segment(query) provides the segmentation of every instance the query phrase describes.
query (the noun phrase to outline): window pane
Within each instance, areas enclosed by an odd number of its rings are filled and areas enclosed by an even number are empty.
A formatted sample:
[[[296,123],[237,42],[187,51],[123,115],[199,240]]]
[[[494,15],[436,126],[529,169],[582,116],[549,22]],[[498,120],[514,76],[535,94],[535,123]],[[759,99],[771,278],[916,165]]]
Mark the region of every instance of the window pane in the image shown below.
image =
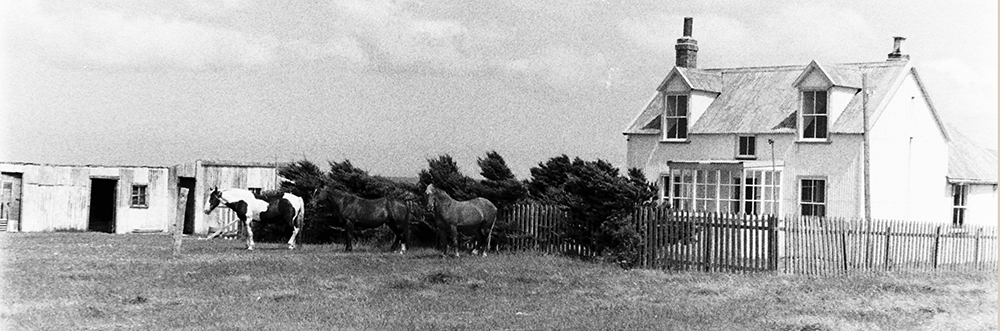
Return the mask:
[[[814,113],[819,114],[826,114],[827,94],[825,91],[815,91],[815,104]]]
[[[815,202],[817,202],[821,203],[825,202],[825,191],[824,182],[822,181],[816,181],[816,183],[814,186],[814,192],[815,192],[814,196]]]
[[[803,116],[803,138],[816,138],[816,124],[815,117],[811,116]]]
[[[678,121],[678,125],[677,123],[678,129],[677,138],[687,138],[687,118],[685,117],[683,118],[679,118]]]
[[[666,115],[669,116],[676,116],[677,114],[676,100],[676,96],[667,96],[666,99]]]
[[[802,180],[801,191],[801,202],[813,202],[813,184],[811,180]]]
[[[802,93],[803,99],[803,107],[802,105],[803,114],[814,114],[814,92],[807,91]]]
[[[755,155],[755,137],[746,137],[747,139],[747,151],[746,155]]]
[[[687,97],[685,96],[677,96],[677,104],[676,108],[677,108],[676,112],[678,116],[687,116]]]
[[[816,128],[815,126],[816,131],[816,135],[814,138],[827,138],[827,116],[823,116],[817,116],[816,119]]]
[[[666,138],[677,138],[678,134],[678,119],[674,118],[668,118],[665,123],[667,128],[666,132]]]

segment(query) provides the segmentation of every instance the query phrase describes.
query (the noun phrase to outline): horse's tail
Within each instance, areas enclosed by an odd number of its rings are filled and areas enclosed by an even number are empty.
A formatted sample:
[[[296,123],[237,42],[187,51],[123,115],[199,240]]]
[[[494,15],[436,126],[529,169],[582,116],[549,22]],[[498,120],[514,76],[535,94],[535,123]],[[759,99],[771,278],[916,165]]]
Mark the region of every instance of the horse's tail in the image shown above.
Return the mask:
[[[496,222],[497,222],[496,218],[496,214],[494,211],[493,215],[493,219],[491,223],[490,228],[487,234],[486,243],[486,244],[484,248],[484,253],[490,249],[491,245],[491,243],[492,233],[495,227]]]

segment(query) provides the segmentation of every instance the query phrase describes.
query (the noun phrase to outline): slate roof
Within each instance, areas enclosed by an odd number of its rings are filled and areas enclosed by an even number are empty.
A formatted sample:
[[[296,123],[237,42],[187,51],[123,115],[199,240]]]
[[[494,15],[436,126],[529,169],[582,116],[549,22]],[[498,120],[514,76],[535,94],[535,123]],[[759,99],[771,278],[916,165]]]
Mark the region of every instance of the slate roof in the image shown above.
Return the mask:
[[[696,89],[715,92],[720,94],[698,120],[689,129],[690,134],[711,133],[795,133],[795,114],[798,109],[798,90],[793,84],[809,65],[703,69],[687,68],[678,68],[683,77]],[[819,65],[835,85],[852,87],[861,85],[861,73],[867,73],[870,91],[869,102],[869,112],[875,112],[880,104],[896,87],[907,71],[907,61],[882,61],[877,62]],[[862,133],[861,122],[862,96],[859,92],[849,103],[846,109],[830,128],[831,133]],[[654,96],[626,130],[624,134],[658,134],[661,130],[647,127],[649,123],[655,121],[663,111],[662,100]]]
[[[949,147],[948,174],[949,181],[954,182],[980,183],[987,184],[997,184],[998,173],[997,164],[998,164],[997,151],[984,148],[980,146],[953,127],[948,127],[950,139],[948,143]]]

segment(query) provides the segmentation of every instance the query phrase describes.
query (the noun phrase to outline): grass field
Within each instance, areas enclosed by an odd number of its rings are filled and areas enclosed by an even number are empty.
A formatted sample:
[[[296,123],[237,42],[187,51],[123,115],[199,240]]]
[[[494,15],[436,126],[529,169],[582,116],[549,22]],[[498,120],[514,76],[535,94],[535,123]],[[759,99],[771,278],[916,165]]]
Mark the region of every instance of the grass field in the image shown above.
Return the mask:
[[[525,253],[442,259],[434,250],[418,249],[401,256],[363,245],[348,255],[341,245],[307,245],[297,251],[287,251],[282,244],[260,244],[258,250],[247,252],[239,240],[185,240],[183,257],[173,259],[169,235],[114,235],[90,233],[0,234],[0,330],[346,330],[549,329],[764,330],[988,330],[997,328],[997,279],[995,273],[902,274],[837,277],[817,277],[763,274],[741,275],[628,270],[556,256]]]

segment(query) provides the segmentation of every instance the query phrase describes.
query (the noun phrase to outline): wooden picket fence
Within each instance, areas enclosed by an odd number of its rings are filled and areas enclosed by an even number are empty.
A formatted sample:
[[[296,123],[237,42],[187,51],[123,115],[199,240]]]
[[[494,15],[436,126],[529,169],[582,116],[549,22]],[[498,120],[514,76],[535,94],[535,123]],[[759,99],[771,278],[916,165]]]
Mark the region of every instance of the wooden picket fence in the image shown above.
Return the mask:
[[[948,270],[997,270],[997,227],[972,226],[954,227],[950,225],[920,223],[886,220],[874,220],[869,224],[852,220],[786,217],[782,227],[784,251],[781,255],[782,271],[801,274],[835,274],[863,270],[874,271],[943,269]]]
[[[779,272],[801,274],[827,275],[854,272],[908,270],[953,270],[958,269],[997,270],[997,227],[954,226],[946,225],[880,220],[867,223],[854,220],[795,217],[786,217],[782,220],[772,216],[688,212],[648,206],[634,208],[628,216],[644,240],[638,267],[651,269],[708,271],[713,272]],[[555,206],[519,204],[500,211],[498,221],[504,232],[505,240],[498,245],[503,249],[530,250],[586,256],[595,255],[586,247],[569,241],[560,236],[566,229],[569,214]]]

